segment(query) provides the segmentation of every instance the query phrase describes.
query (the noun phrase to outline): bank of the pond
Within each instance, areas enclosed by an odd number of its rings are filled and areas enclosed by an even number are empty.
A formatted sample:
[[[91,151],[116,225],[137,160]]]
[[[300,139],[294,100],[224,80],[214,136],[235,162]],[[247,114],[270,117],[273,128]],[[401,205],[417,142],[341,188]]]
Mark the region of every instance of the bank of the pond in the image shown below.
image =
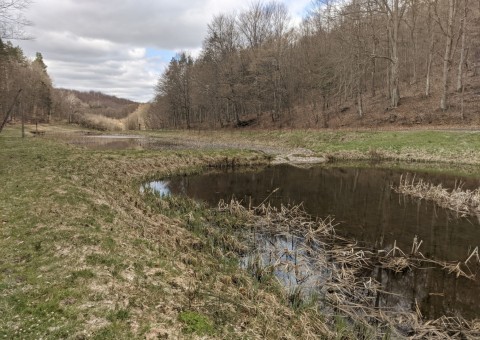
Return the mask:
[[[7,128],[0,136],[0,202],[0,338],[82,338],[143,338],[201,336],[224,338],[314,338],[320,336],[354,337],[361,329],[338,319],[335,325],[327,325],[315,305],[305,304],[294,309],[273,278],[258,281],[238,268],[238,262],[228,249],[241,246],[234,239],[216,237],[204,233],[210,222],[235,229],[235,218],[224,215],[212,216],[210,210],[188,200],[163,205],[146,201],[137,189],[146,179],[194,172],[206,166],[219,166],[247,164],[264,164],[270,161],[271,156],[296,147],[308,148],[319,156],[356,150],[367,158],[375,156],[381,149],[351,138],[346,145],[341,140],[342,133],[311,134],[313,141],[302,138],[310,132],[264,132],[259,134],[242,132],[217,134],[172,132],[148,133],[154,138],[175,142],[181,140],[185,147],[160,150],[87,150],[46,138],[20,139],[20,128]],[[461,155],[456,142],[451,141],[448,151],[437,153],[434,157],[453,162]],[[469,153],[477,145],[466,135],[463,140]],[[423,143],[419,154],[435,153]],[[478,162],[479,154],[472,151],[471,163]],[[356,149],[356,141],[363,145]]]
[[[335,226],[335,234],[368,251],[387,253],[395,246],[408,254],[415,239],[419,245],[416,250],[431,261],[453,261],[453,267],[462,263],[462,277],[450,276],[435,270],[430,261],[425,268],[398,273],[387,270],[383,275],[382,290],[390,292],[379,300],[379,307],[390,309],[403,308],[408,309],[415,304],[425,318],[436,319],[445,315],[451,316],[460,315],[468,319],[480,318],[475,297],[480,293],[477,279],[468,279],[463,276],[475,276],[479,275],[477,259],[471,252],[480,245],[480,223],[476,217],[469,218],[442,208],[443,204],[439,205],[406,197],[395,192],[405,173],[404,169],[385,168],[385,164],[378,164],[374,167],[349,167],[338,164],[330,167],[319,166],[306,169],[285,165],[276,165],[254,170],[213,170],[200,174],[173,177],[164,180],[145,183],[141,190],[151,190],[164,197],[185,196],[204,202],[215,208],[220,201],[229,202],[233,199],[238,200],[246,207],[254,207],[265,202],[279,209],[280,205],[301,204],[303,209],[315,218],[323,219],[331,217]],[[287,235],[282,234],[281,238],[273,237],[262,240],[264,251],[263,261],[300,272],[301,262],[300,255],[305,247],[298,237],[294,243],[301,244],[295,247],[282,241]],[[456,197],[463,196],[471,188],[479,188],[480,177],[472,178],[418,171],[409,175],[451,188],[461,183],[466,192],[456,191]],[[310,290],[323,290],[330,278],[321,277],[330,263],[322,261],[304,270],[310,279],[299,288]],[[330,246],[324,239],[321,245],[309,250],[310,259],[333,258],[326,255],[324,247]],[[361,275],[375,279],[378,275],[369,268],[362,271]],[[302,227],[303,221],[291,222],[292,232]],[[287,285],[289,290],[296,278],[291,276]],[[280,271],[279,279],[285,281],[285,274]],[[259,235],[266,231],[258,227],[256,231]],[[332,267],[337,268],[342,265],[334,263]],[[287,262],[290,255],[295,259]],[[468,265],[462,262],[469,258]],[[437,297],[440,289],[442,297]],[[478,197],[478,190],[473,194]]]
[[[307,310],[295,314],[272,284],[254,282],[247,274],[240,271],[234,259],[208,244],[206,239],[184,227],[190,220],[190,206],[176,206],[161,212],[151,209],[140,196],[136,183],[154,173],[164,176],[195,171],[205,166],[222,165],[226,158],[236,158],[239,164],[257,164],[265,162],[265,158],[257,153],[229,150],[195,152],[187,151],[161,152],[127,151],[103,152],[84,150],[37,138],[19,139],[15,129],[0,136],[1,219],[0,232],[0,337],[5,338],[143,338],[200,336],[204,335],[221,338],[266,336],[272,338],[285,334],[291,337],[305,337],[326,332],[318,314]]]
[[[141,133],[154,138],[163,139],[191,145],[198,148],[231,147],[246,149],[260,150],[288,161],[289,154],[293,160],[300,158],[315,158],[317,162],[323,159],[328,161],[337,160],[371,160],[378,161],[382,160],[416,162],[442,163],[474,165],[480,165],[480,131],[437,130],[363,131],[339,130],[244,130],[238,129],[229,131],[149,131]]]

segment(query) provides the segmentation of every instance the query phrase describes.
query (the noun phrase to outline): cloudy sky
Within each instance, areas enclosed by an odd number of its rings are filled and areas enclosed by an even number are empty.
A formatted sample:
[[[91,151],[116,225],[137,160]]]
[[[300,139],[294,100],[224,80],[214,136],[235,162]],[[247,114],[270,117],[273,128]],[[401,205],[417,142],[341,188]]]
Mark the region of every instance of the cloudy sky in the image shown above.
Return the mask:
[[[146,102],[153,98],[153,88],[166,65],[178,51],[189,51],[194,55],[198,54],[209,22],[215,14],[244,10],[252,2],[237,0],[36,0],[26,12],[26,16],[34,25],[28,28],[28,33],[35,39],[27,41],[16,41],[24,50],[26,55],[33,58],[37,51],[42,53],[55,86],[80,90],[96,90],[126,98]],[[289,7],[293,22],[300,20],[311,0],[279,0]]]

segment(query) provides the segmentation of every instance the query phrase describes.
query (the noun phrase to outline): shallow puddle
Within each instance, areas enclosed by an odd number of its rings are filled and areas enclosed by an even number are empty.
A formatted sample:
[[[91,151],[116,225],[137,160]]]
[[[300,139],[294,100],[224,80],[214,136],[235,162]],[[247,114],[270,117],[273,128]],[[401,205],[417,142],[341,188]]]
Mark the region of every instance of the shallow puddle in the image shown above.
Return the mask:
[[[186,147],[180,143],[173,143],[168,141],[164,141],[160,139],[152,138],[139,135],[110,135],[67,134],[63,135],[50,135],[48,136],[63,140],[69,144],[96,150],[163,150],[180,149]]]
[[[395,243],[408,254],[415,237],[423,242],[420,250],[427,258],[450,261],[465,261],[474,248],[480,245],[480,223],[478,217],[462,217],[451,211],[437,207],[434,203],[416,200],[397,194],[391,189],[393,185],[398,185],[402,171],[376,168],[326,168],[318,167],[303,169],[285,165],[266,168],[258,172],[215,172],[192,176],[171,178],[167,180],[145,184],[162,195],[185,195],[208,202],[213,206],[221,200],[229,201],[233,197],[242,200],[244,204],[254,206],[266,201],[273,205],[302,203],[309,214],[322,218],[332,216],[338,224],[335,228],[338,234],[357,241],[360,245],[375,249],[391,249]],[[480,281],[456,277],[442,269],[415,269],[396,274],[390,271],[376,268],[364,275],[374,277],[390,294],[379,294],[377,301],[379,306],[414,310],[417,303],[424,317],[434,318],[444,315],[461,315],[466,318],[480,317],[478,305],[480,293]],[[480,187],[480,179],[470,179],[416,172],[417,177],[436,184],[442,183],[446,187],[453,187],[461,181],[465,189]],[[292,277],[290,273],[276,273],[285,284],[294,289],[296,283],[306,278]],[[279,249],[286,249],[282,239],[270,239],[267,243]],[[322,274],[317,272],[311,276],[314,280],[320,283]],[[272,252],[272,248],[265,247],[264,255]]]

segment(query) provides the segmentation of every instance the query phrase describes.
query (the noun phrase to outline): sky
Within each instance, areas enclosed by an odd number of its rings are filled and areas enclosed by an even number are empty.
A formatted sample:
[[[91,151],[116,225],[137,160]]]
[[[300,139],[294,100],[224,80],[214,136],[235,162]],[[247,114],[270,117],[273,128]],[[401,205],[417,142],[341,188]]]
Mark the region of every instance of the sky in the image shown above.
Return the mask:
[[[141,102],[146,102],[154,98],[154,85],[173,56],[180,51],[189,51],[194,57],[199,54],[208,24],[214,16],[223,13],[240,12],[249,6],[250,1],[227,0],[35,0],[24,14],[33,24],[25,30],[34,39],[12,41],[20,46],[28,57],[34,58],[36,52],[42,53],[54,86],[85,91],[94,90]],[[281,0],[289,9],[293,24],[300,22],[312,0]]]

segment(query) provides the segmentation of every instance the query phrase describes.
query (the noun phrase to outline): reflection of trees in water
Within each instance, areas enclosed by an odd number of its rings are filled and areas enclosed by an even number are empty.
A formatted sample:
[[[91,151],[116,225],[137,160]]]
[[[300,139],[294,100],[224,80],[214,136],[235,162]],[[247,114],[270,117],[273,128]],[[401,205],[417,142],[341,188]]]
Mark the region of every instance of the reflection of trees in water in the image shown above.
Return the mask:
[[[424,317],[431,319],[435,319],[443,315],[455,315],[459,314],[468,319],[478,317],[478,304],[477,300],[479,291],[478,282],[461,277],[457,278],[453,275],[445,271],[438,268],[408,270],[402,273],[395,273],[391,271],[376,268],[369,274],[380,282],[385,290],[391,294],[383,293],[379,293],[378,304],[381,307],[400,308],[404,310],[414,310],[417,302]]]
[[[443,260],[465,260],[468,255],[469,245],[473,248],[480,243],[480,232],[479,223],[474,219],[458,218],[449,211],[437,208],[434,204],[408,198],[394,193],[391,189],[392,184],[397,184],[401,175],[400,171],[378,169],[322,168],[300,169],[287,166],[277,166],[255,173],[214,173],[188,177],[180,177],[172,180],[169,187],[173,194],[180,193],[207,201],[215,206],[221,198],[228,201],[233,196],[248,203],[251,198],[253,204],[259,204],[277,188],[281,188],[268,199],[273,204],[303,202],[307,212],[315,216],[324,217],[328,215],[334,216],[337,222],[342,222],[338,229],[339,233],[358,240],[362,244],[379,249],[391,249],[395,241],[398,246],[408,252],[416,235],[424,242],[420,250],[425,256]],[[368,274],[377,279],[387,290],[397,295],[382,294],[377,298],[380,306],[410,309],[416,300],[423,314],[430,317],[459,312],[465,317],[478,316],[476,298],[480,292],[478,283],[462,278],[458,278],[441,270],[414,270],[396,274],[383,270],[375,270]],[[429,178],[431,182],[454,186],[457,179],[449,176],[436,175]],[[473,179],[466,187],[478,184]]]
[[[364,283],[365,278],[371,277],[381,284],[381,289],[376,291],[374,307],[390,313],[409,313],[419,308],[424,318],[432,320],[444,315],[453,316],[459,315],[467,319],[479,317],[476,298],[478,294],[478,282],[461,277],[457,278],[452,274],[438,267],[419,269],[409,269],[396,273],[391,270],[376,267],[372,270],[362,270],[357,278]],[[309,294],[319,294],[321,301],[325,299],[329,287],[333,286],[331,266],[336,264],[329,259],[328,252],[321,247],[317,248],[313,257],[307,249],[312,249],[311,246],[306,246],[303,238],[289,234],[272,235],[268,234],[258,234],[255,239],[253,252],[242,259],[243,267],[257,273],[266,269],[270,268],[289,292],[301,292],[303,298]],[[321,256],[325,259],[320,261]]]
[[[277,188],[281,188],[269,197],[269,201],[274,205],[303,202],[306,209],[312,215],[322,217],[330,215],[335,217],[340,224],[337,230],[346,236],[379,248],[392,246],[395,240],[402,249],[409,249],[416,234],[424,242],[420,250],[427,256],[439,259],[452,260],[462,259],[467,256],[469,246],[476,247],[480,242],[480,230],[475,219],[459,219],[453,214],[443,209],[437,209],[434,204],[410,199],[396,194],[391,190],[391,185],[399,182],[401,171],[377,169],[323,168],[300,169],[287,166],[275,166],[256,173],[241,173],[237,172],[217,173],[178,178],[171,183],[172,193],[181,193],[207,201],[214,205],[221,199],[229,201],[233,196],[247,203],[259,204]],[[444,186],[455,185],[456,178],[442,175],[436,175],[429,178],[432,183],[445,182]],[[466,187],[477,184],[475,180],[465,183]]]

